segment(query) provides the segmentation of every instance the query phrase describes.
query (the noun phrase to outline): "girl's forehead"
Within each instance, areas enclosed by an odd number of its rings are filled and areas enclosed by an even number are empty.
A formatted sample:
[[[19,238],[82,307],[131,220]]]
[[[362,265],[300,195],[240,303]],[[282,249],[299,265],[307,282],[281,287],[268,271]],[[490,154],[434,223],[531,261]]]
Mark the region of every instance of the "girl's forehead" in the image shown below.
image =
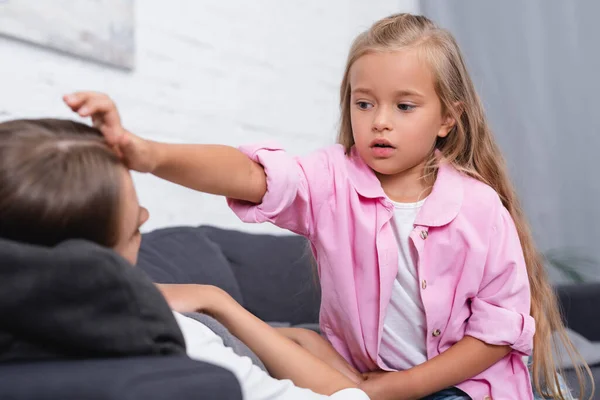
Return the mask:
[[[353,64],[350,70],[350,83],[353,89],[361,85],[368,85],[373,86],[371,89],[378,87],[396,90],[414,89],[419,88],[423,91],[427,89],[434,90],[434,78],[429,64],[416,48],[409,48],[399,50],[382,52],[374,52],[366,54],[358,58]]]

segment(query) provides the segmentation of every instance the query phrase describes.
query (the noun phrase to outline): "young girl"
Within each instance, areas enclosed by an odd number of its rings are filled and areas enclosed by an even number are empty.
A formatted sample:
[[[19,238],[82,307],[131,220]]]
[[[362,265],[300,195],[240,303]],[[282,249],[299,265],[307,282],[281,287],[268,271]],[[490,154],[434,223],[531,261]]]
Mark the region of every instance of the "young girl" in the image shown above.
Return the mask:
[[[139,228],[149,217],[147,210],[140,206],[129,172],[106,144],[97,130],[83,124],[64,120],[45,119],[41,120],[17,120],[0,123],[0,238],[39,246],[53,247],[69,239],[83,239],[114,250],[134,266],[136,262],[141,238]],[[328,398],[346,400],[368,400],[368,396],[347,378],[249,313],[222,290],[211,286],[195,285],[165,285],[161,288],[172,308],[182,312],[200,310],[209,311],[250,347],[261,359],[271,374],[283,380],[275,379],[253,364],[249,358],[236,355],[231,349],[224,346],[222,340],[203,324],[176,312],[174,314],[186,341],[187,354],[192,358],[220,366],[233,372],[238,379],[245,400],[320,400]],[[299,361],[304,367],[289,367],[289,358]]]
[[[309,238],[318,264],[322,291],[320,322],[322,332],[337,354],[317,343],[318,356],[339,367],[340,355],[347,364],[339,369],[355,377],[372,399],[516,399],[533,399],[532,383],[524,357],[533,353],[532,377],[537,390],[553,398],[568,399],[571,395],[561,387],[552,352],[551,334],[556,331],[576,358],[576,353],[566,337],[556,301],[491,131],[455,40],[425,17],[402,14],[380,20],[356,39],[350,51],[341,88],[341,123],[338,144],[303,158],[292,158],[276,145],[250,146],[238,150],[224,146],[166,144],[147,141],[121,128],[111,100],[98,94],[81,93],[65,97],[68,104],[82,116],[93,116],[108,142],[116,147],[130,169],[147,172],[197,190],[227,196],[234,212],[245,222],[270,222]]]

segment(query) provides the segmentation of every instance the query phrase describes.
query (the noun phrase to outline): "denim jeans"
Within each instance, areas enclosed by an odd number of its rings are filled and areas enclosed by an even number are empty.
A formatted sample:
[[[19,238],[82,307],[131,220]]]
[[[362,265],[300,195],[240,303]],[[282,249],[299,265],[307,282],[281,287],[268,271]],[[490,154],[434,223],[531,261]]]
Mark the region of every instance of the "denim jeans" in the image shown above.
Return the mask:
[[[445,389],[441,391],[428,396],[421,400],[472,400],[469,396],[461,390],[457,388],[448,388],[450,389]]]
[[[460,390],[456,388],[449,388],[428,396],[422,400],[469,400],[471,399],[467,394]],[[575,400],[572,396],[571,392],[566,383],[563,377],[559,375],[559,387],[562,393],[565,398],[571,400]],[[547,400],[543,397],[533,389],[534,400]],[[530,356],[528,364],[528,367],[531,367],[532,360]]]

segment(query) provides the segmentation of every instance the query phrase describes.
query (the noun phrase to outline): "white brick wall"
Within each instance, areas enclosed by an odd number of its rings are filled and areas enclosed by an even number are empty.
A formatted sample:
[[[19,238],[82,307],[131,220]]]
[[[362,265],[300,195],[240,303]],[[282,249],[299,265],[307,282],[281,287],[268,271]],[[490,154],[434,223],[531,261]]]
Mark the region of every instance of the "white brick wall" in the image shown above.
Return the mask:
[[[402,11],[417,12],[417,0],[376,0],[367,2],[352,0],[309,0],[301,1],[257,0],[253,1],[139,0],[136,4],[137,65],[134,71],[126,72],[6,38],[0,36],[0,120],[24,117],[73,117],[61,103],[61,96],[70,91],[87,89],[103,91],[111,95],[120,107],[125,125],[135,133],[156,140],[179,142],[238,144],[275,139],[295,154],[304,154],[334,141],[338,112],[338,88],[347,51],[353,37],[377,19],[392,13]],[[141,203],[150,210],[151,217],[144,230],[165,226],[210,224],[247,230],[278,233],[277,227],[244,225],[230,212],[222,198],[199,193],[150,177],[135,174],[135,180]]]

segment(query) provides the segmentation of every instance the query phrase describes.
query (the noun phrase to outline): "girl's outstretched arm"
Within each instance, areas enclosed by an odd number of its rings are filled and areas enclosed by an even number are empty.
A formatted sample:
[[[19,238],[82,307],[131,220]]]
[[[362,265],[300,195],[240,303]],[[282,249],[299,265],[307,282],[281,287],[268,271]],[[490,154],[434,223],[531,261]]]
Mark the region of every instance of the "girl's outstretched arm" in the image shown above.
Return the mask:
[[[225,196],[229,198],[251,202],[257,204],[261,202],[266,191],[266,176],[261,165],[253,161],[247,156],[237,149],[229,146],[219,145],[172,144],[154,142],[148,142],[155,161],[155,166],[151,173],[159,177],[170,181],[202,192]]]
[[[104,136],[108,144],[112,146],[129,168],[141,172],[148,172],[167,180],[203,192],[226,196],[234,199],[260,204],[267,188],[265,173],[261,165],[253,161],[236,148],[220,145],[182,144],[171,144],[149,141],[135,135],[123,128],[116,105],[107,95],[95,92],[79,92],[65,96],[64,100],[71,109],[83,117],[91,117],[94,124]]]

